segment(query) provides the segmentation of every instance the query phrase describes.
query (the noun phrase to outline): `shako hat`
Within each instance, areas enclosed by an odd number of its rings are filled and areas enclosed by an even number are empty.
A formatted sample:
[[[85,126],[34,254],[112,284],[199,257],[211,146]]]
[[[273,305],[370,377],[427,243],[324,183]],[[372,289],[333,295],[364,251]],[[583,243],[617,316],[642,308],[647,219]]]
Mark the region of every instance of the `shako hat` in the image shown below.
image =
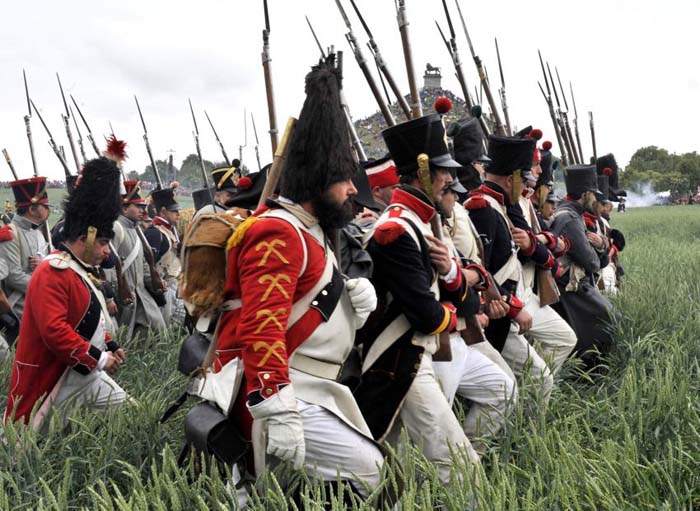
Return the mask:
[[[256,209],[266,183],[268,174],[271,164],[267,164],[261,171],[257,172],[251,173],[246,176],[241,177],[238,183],[239,192],[233,198],[226,202],[226,207],[230,208],[235,207],[250,210]]]
[[[487,173],[504,176],[509,176],[513,174],[517,171],[530,171],[533,159],[533,154],[536,148],[536,140],[533,138],[489,135],[488,140],[488,156],[492,160],[487,166]]]
[[[600,193],[597,197],[599,202],[609,202],[609,180],[607,175],[597,175],[597,183],[598,189]]]
[[[231,166],[219,167],[212,170],[211,174],[216,191],[225,191],[235,193],[238,191],[238,182],[241,176],[240,165],[240,160],[235,159],[231,162]]]
[[[127,180],[123,182],[125,192],[122,196],[122,204],[125,206],[132,204],[145,207],[147,203],[144,198],[141,197],[140,194],[141,189],[139,180]]]
[[[320,196],[332,184],[350,179],[359,171],[351,148],[346,118],[340,100],[340,92],[342,80],[341,70],[335,66],[335,54],[331,54],[319,61],[305,77],[305,88],[306,98],[289,143],[286,166],[281,177],[280,194],[297,203],[305,202]]]
[[[15,205],[17,208],[22,207],[27,207],[38,204],[49,206],[49,200],[46,189],[47,181],[45,177],[38,176],[25,179],[17,180],[10,182],[11,187],[15,198]]]
[[[85,163],[79,181],[69,194],[63,204],[64,214],[64,224],[63,231],[66,239],[73,240],[83,235],[94,238],[114,238],[113,226],[121,211],[120,184],[121,175],[117,165],[114,161],[106,157],[99,157]]]
[[[567,193],[573,196],[579,196],[587,191],[599,193],[595,166],[591,165],[574,165],[564,169],[564,174]]]
[[[544,141],[540,150],[541,161],[540,161],[541,173],[537,181],[536,186],[537,187],[544,185],[549,186],[553,183],[553,168],[554,158],[551,152],[552,143],[549,141]]]
[[[447,135],[453,138],[453,146],[454,158],[464,166],[470,165],[474,162],[489,162],[489,157],[484,154],[483,145],[484,136],[479,123],[479,117],[470,118],[451,123],[447,130]]]
[[[384,129],[381,134],[397,168],[397,172],[400,176],[418,173],[418,166],[417,159],[420,154],[427,154],[431,168],[440,167],[452,170],[463,166],[452,158],[447,145],[447,138],[442,116],[436,112]]]
[[[380,187],[380,188],[397,185],[399,181],[395,162],[388,155],[382,158],[361,162],[361,167],[364,169],[370,190],[375,187]]]
[[[608,198],[613,201],[617,201],[619,196],[626,196],[626,192],[619,187],[619,167],[613,154],[611,153],[598,158],[595,163],[598,175],[603,175],[608,176],[609,186]]]
[[[213,196],[214,190],[206,188],[202,188],[193,191],[192,195],[195,211],[199,210],[203,207],[211,204],[211,200],[210,191]]]
[[[160,211],[161,208],[164,208],[168,211],[177,211],[181,210],[181,206],[177,201],[175,197],[175,187],[162,188],[164,189],[154,190],[151,193],[151,198],[156,211]]]

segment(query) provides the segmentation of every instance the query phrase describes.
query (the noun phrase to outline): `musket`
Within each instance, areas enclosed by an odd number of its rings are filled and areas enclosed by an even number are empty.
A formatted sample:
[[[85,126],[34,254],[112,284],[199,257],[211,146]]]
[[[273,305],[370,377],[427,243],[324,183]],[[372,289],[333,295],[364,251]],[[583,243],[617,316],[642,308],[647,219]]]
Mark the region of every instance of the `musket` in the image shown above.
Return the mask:
[[[243,115],[244,123],[244,143],[243,145],[239,145],[239,161],[242,166],[243,158],[243,148],[247,147],[247,111],[244,107],[244,117]]]
[[[584,163],[584,159],[581,141],[580,134],[578,126],[578,117],[576,104],[574,95],[573,91],[572,82],[570,82],[570,89],[573,107],[575,116],[573,120],[575,135],[578,147],[579,155],[579,159],[582,164]]]
[[[476,66],[483,89],[490,107],[494,122],[496,134],[501,135],[506,135],[506,130],[501,119],[498,108],[491,92],[489,81],[482,62],[480,58],[476,54],[466,26],[466,24],[458,0],[455,0],[455,2],[464,32],[466,37],[473,60]]]
[[[341,106],[345,115],[350,137],[358,162],[367,160],[367,157],[359,137],[356,131],[346,98],[345,98],[342,86],[343,52],[339,51],[337,54],[337,67],[339,71],[340,81],[341,86],[339,90]]]
[[[259,143],[257,131],[254,119],[252,112],[251,113],[251,120],[253,128],[255,140],[255,150],[256,158],[258,166],[258,170],[261,171],[262,169],[260,161],[259,150]]]
[[[59,74],[57,72],[56,75],[64,106],[66,114],[65,115],[61,114],[62,119],[65,127],[66,133],[78,175],[79,173],[80,175],[81,167],[78,156],[73,137],[71,132],[70,125],[70,112],[61,83]]]
[[[506,131],[508,136],[511,136],[513,132],[511,126],[508,108],[506,98],[506,89],[503,70],[500,54],[497,38],[495,38],[495,44],[497,56],[499,71],[501,82],[501,87],[499,91],[501,99],[501,104],[505,120],[505,125]]]
[[[72,107],[69,107],[70,112],[70,116],[72,119],[76,130],[78,143],[83,162],[84,164],[87,160],[85,152],[84,143],[77,121],[72,111]]]
[[[98,157],[102,155],[101,154],[96,144],[89,125],[86,120],[76,101],[71,94],[70,97],[78,112],[81,119],[87,130],[87,134],[86,137],[91,144],[92,147]]]
[[[346,26],[349,30],[345,35],[347,41],[352,50],[357,62],[374,97],[387,125],[392,126],[396,124],[393,116],[384,99],[368,66],[365,58],[358,43],[354,33],[349,19],[340,1],[341,0],[335,0],[338,8]]]
[[[3,154],[7,163],[10,168],[12,174],[15,181],[18,180],[18,177],[12,161],[7,150],[3,147],[2,152]]]
[[[271,140],[271,145],[273,154],[275,153],[278,145],[278,135],[273,85],[269,42],[270,28],[269,16],[267,0],[263,0],[264,8],[265,28],[262,33],[263,41],[263,48],[261,56],[264,73],[269,120],[269,132]]]
[[[217,143],[218,143],[226,164],[226,165],[230,167],[231,163],[228,157],[223,144],[220,139],[216,130],[206,110],[204,112],[206,117],[215,136]],[[256,148],[257,151],[257,145]],[[256,138],[257,140],[257,135]]]
[[[34,111],[38,116],[42,124],[48,135],[49,139],[49,143],[64,169],[65,175],[67,177],[71,176],[71,173],[66,162],[61,150],[56,143],[48,127],[44,121],[40,113],[35,105],[31,99],[30,103]]]
[[[325,61],[326,55],[326,54],[321,44],[320,43],[318,38],[308,17],[309,16],[305,16],[306,22],[318,47],[322,57]]]
[[[398,25],[401,36],[403,50],[409,84],[409,89],[411,97],[411,110],[413,118],[417,118],[423,116],[421,99],[419,94],[412,54],[408,28],[409,24],[406,12],[405,4],[405,0],[395,0],[396,4],[397,18]]]
[[[558,81],[564,104],[565,110],[561,112],[562,118],[567,134],[571,147],[573,153],[574,159],[578,164],[583,163],[579,159],[579,152],[569,123],[568,116],[569,109],[567,100],[557,68],[555,66],[555,72],[557,76]],[[556,86],[553,84],[554,87],[556,91]]]
[[[369,39],[368,45],[370,52],[373,56],[379,72],[380,79],[383,83],[382,75],[385,78],[399,105],[407,119],[411,119],[411,111],[393,76],[389,70],[386,62],[382,56],[373,35],[354,0],[349,0]]]
[[[546,94],[541,84],[538,80],[538,85],[547,104],[560,151],[562,162],[565,167],[568,166],[568,160],[566,154],[565,146],[563,142],[551,97],[551,92],[540,50],[538,50],[539,59],[547,91]]]
[[[29,145],[30,153],[33,169],[33,173],[35,177],[38,176],[38,169],[34,149],[33,143],[33,139],[31,127],[31,121],[32,111],[28,89],[28,85],[25,71],[23,68],[23,74],[25,90],[26,102],[27,100],[28,115],[24,115],[24,120],[26,129],[26,133]]]
[[[151,163],[156,181],[157,189],[159,190],[163,188],[161,179],[154,159],[152,153],[148,137],[146,125],[143,117],[136,94],[134,97],[142,125],[144,130],[143,139],[145,143],[146,148],[150,163]]]
[[[573,164],[577,164],[577,159],[573,152],[570,138],[563,120],[563,116],[556,86],[551,73],[551,69],[548,62],[547,64],[547,70],[557,106],[557,116],[561,134],[565,145],[569,161]]]
[[[597,161],[597,150],[595,132],[593,116],[593,112],[589,111],[590,130],[591,134],[592,143],[593,151],[593,156]]]
[[[200,166],[203,182],[203,186],[207,189],[211,205],[215,204],[214,197],[211,189],[209,185],[207,174],[202,156],[199,139],[199,134],[198,127],[195,114],[193,108],[192,104],[191,99],[188,98],[188,100],[192,116],[194,127],[193,135],[195,142],[197,154],[199,160]]]
[[[110,120],[108,122],[110,129],[111,135],[116,138],[116,136],[113,127]]]

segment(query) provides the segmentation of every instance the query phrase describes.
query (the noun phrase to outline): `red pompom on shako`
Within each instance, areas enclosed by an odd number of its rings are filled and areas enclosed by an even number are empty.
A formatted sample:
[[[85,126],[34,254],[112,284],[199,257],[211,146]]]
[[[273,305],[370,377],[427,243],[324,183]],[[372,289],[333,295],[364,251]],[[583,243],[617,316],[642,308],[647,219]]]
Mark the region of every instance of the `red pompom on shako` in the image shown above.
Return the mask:
[[[443,115],[447,113],[451,110],[452,106],[452,102],[449,98],[445,96],[440,96],[442,97],[437,98],[434,104],[434,110],[439,114]]]
[[[542,149],[546,151],[547,151],[551,150],[552,146],[552,142],[550,141],[544,141],[542,144]]]
[[[610,167],[605,167],[603,170],[603,174],[607,176],[611,176],[613,173],[613,169]]]
[[[238,182],[238,188],[241,190],[246,190],[250,189],[253,184],[253,182],[251,178],[247,176],[243,176]]]
[[[541,130],[539,129],[532,129],[528,135],[528,137],[535,140],[539,140],[542,138],[543,134]]]

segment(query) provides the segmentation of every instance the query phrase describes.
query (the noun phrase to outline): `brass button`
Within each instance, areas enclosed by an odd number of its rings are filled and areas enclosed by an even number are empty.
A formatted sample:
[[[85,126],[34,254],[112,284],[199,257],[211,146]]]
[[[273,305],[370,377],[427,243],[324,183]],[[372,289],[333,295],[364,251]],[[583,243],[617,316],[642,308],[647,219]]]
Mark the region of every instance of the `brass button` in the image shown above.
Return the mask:
[[[414,367],[417,371],[420,367],[420,363],[416,363],[414,366]]]
[[[265,388],[265,392],[267,395],[271,395],[273,391],[271,390],[273,389],[268,389],[270,388],[266,389]]]
[[[263,379],[268,380],[270,378],[270,374],[268,373],[264,373],[263,375]]]

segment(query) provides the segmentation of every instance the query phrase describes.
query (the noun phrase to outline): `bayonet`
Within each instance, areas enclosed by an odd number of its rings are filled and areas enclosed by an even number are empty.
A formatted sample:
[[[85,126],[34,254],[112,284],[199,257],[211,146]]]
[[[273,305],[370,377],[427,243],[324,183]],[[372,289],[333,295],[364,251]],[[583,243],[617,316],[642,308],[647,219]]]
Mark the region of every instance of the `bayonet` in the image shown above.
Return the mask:
[[[338,9],[348,30],[345,37],[351,49],[380,110],[384,119],[388,126],[396,125],[393,115],[387,105],[368,66],[365,58],[355,36],[349,19],[340,1],[341,0],[335,0]]]
[[[239,145],[239,165],[242,165],[243,159],[243,148],[247,147],[247,111],[244,107],[244,114],[243,118],[244,122],[244,143],[243,145]]]
[[[387,104],[392,107],[392,102],[391,97],[390,97],[385,83],[383,75],[377,63],[375,62],[378,75],[380,79],[380,82],[382,86],[382,89],[387,100]],[[369,44],[368,42],[368,46],[369,48]]]
[[[137,97],[134,95],[135,100],[140,119],[144,130],[143,138],[146,148],[150,163],[153,169],[154,176],[156,180],[157,191],[163,189],[162,182],[154,159],[152,153],[148,136],[147,129]]]
[[[558,72],[558,68],[555,67],[555,72],[559,85],[565,110],[561,111],[561,115],[564,126],[571,149],[574,163],[583,163],[579,159],[579,153],[568,119],[569,108],[565,92]],[[556,91],[556,87],[553,82],[554,91]]]
[[[456,5],[461,22],[463,30],[467,39],[471,54],[474,62],[476,66],[483,89],[490,107],[491,112],[494,121],[496,133],[500,135],[506,135],[506,130],[501,119],[497,106],[490,89],[489,80],[481,60],[477,55],[475,51],[467,29],[463,14],[458,0],[454,0]],[[445,3],[445,10],[447,13],[447,8]]]
[[[49,139],[49,144],[53,150],[60,162],[64,169],[66,177],[71,176],[71,174],[64,157],[59,147],[56,143],[49,129],[39,111],[32,100],[30,98],[30,103],[34,111],[37,115],[39,117],[40,121],[48,135]]]
[[[74,115],[71,107],[69,107],[70,113],[70,117],[72,118],[74,126],[76,130],[78,140],[78,144],[83,162],[84,164],[87,160],[85,152],[84,143],[77,121]]]
[[[12,174],[15,181],[19,179],[18,178],[15,168],[7,150],[3,148],[2,151],[3,154],[7,163],[10,168]]]
[[[208,191],[209,198],[211,204],[215,204],[214,197],[210,188],[208,178],[203,159],[199,139],[199,132],[195,114],[193,108],[192,104],[191,99],[188,98],[189,106],[190,108],[194,126],[194,130],[193,134],[195,142],[197,154],[200,165],[201,174],[202,174],[203,185]]]
[[[305,16],[306,21],[308,25],[314,39],[318,47],[322,57],[325,61],[326,55],[326,54],[321,44],[320,43],[318,38],[308,17],[309,16]]]
[[[252,123],[255,140],[255,153],[259,171],[263,170],[262,169],[260,161],[259,150],[259,143],[257,131],[252,111],[251,113],[251,123]]]
[[[351,142],[353,146],[358,163],[361,161],[366,161],[367,159],[364,149],[354,126],[348,104],[344,95],[342,84],[343,52],[339,51],[337,54],[337,68],[341,77],[340,84],[341,84],[340,91],[340,101],[345,115]]]
[[[386,62],[382,56],[377,43],[371,31],[354,0],[350,0],[351,4],[367,35],[369,40],[368,45],[369,49],[375,60],[378,69],[378,73],[383,84],[385,78],[395,96],[400,107],[407,119],[410,119],[411,115],[409,106],[399,88],[390,71]]]
[[[596,161],[597,159],[597,150],[595,132],[593,116],[593,112],[589,110],[589,115],[590,127],[592,143],[593,152],[593,156]]]
[[[275,153],[278,145],[278,134],[276,116],[276,110],[274,96],[269,40],[270,30],[271,32],[267,0],[263,0],[265,24],[265,28],[262,33],[263,37],[263,50],[261,55],[265,81],[269,120],[269,131],[273,155]]]
[[[506,131],[509,136],[513,133],[510,120],[506,97],[506,88],[502,64],[500,54],[497,38],[495,38],[495,44],[497,56],[500,77],[501,83],[501,88],[499,89],[501,100],[501,104],[504,115]]]
[[[96,144],[89,125],[86,120],[76,101],[71,94],[70,97],[78,112],[81,119],[87,130],[87,134],[86,137],[90,142],[93,149],[98,157],[101,156],[100,152]]]
[[[111,121],[108,121],[108,122],[112,136],[116,138],[116,137]]]
[[[577,163],[577,159],[574,155],[571,144],[563,119],[563,114],[556,86],[552,76],[551,69],[548,62],[546,63],[547,69],[557,107],[556,114],[557,112],[557,121],[569,162],[573,164]]]
[[[231,163],[228,157],[223,144],[220,139],[216,130],[206,110],[204,112],[206,117],[215,136],[216,140],[219,145],[221,151],[226,165],[230,167]],[[256,139],[257,141],[257,134]]]
[[[579,151],[579,155],[581,163],[584,163],[584,159],[583,152],[578,124],[578,117],[576,104],[574,95],[573,90],[572,84],[570,81],[570,89],[575,118],[573,120],[574,128],[578,146]]]
[[[398,25],[401,36],[405,63],[409,83],[409,87],[411,98],[411,112],[414,119],[422,116],[422,105],[418,89],[408,29],[409,24],[406,12],[405,0],[396,0],[397,19]]]
[[[64,125],[69,144],[76,168],[78,174],[80,174],[81,168],[78,155],[73,138],[70,127],[70,113],[63,89],[59,74],[57,72],[56,75],[64,106],[66,114],[65,115],[61,115]]]
[[[33,138],[31,126],[31,118],[32,114],[31,101],[28,90],[28,83],[25,70],[23,68],[23,77],[24,81],[25,93],[27,104],[28,110],[28,114],[24,116],[25,127],[29,146],[33,169],[33,173],[35,177],[38,176],[38,169],[35,154],[33,142]]]

